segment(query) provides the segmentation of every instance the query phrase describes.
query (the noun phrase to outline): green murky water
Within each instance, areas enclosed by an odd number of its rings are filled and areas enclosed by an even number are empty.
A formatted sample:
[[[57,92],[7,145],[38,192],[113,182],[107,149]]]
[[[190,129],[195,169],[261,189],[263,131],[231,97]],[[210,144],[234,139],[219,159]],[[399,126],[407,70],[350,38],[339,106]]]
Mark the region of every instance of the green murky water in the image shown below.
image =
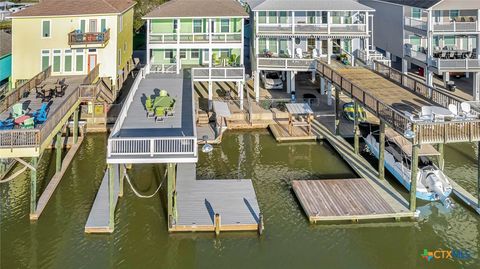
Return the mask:
[[[234,132],[225,134],[223,143],[208,155],[201,154],[198,166],[198,176],[204,178],[253,178],[259,203],[265,219],[265,230],[261,238],[254,233],[224,233],[217,237],[209,233],[168,234],[166,224],[163,192],[151,199],[138,199],[127,186],[125,196],[120,199],[116,212],[115,231],[112,235],[87,235],[83,229],[102,177],[105,164],[105,152],[106,136],[89,134],[39,221],[32,224],[29,220],[29,176],[26,174],[7,184],[0,185],[0,242],[0,268],[372,268],[479,268],[480,218],[460,204],[447,212],[437,203],[419,202],[421,217],[417,223],[402,223],[343,225],[309,225],[290,187],[290,180],[351,177],[355,175],[328,144],[277,144],[267,132]],[[471,192],[475,192],[476,160],[473,145],[464,144],[446,148],[446,172]],[[152,165],[140,165],[133,168],[130,174],[140,190],[150,194],[158,185],[157,171]],[[472,257],[465,260],[433,260],[428,262],[419,256],[425,248],[430,250],[439,249],[460,249],[468,252]],[[53,174],[54,156],[45,156],[40,165],[40,176]],[[39,186],[43,187],[47,184],[43,179]],[[389,179],[406,195],[394,180]]]

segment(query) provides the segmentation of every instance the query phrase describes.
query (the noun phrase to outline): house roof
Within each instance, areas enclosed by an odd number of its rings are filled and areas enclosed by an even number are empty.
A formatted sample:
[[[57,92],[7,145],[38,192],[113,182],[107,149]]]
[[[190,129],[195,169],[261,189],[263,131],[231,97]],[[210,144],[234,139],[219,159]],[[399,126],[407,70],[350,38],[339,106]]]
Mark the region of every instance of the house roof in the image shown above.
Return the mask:
[[[14,13],[11,17],[21,17],[64,16],[68,16],[92,14],[115,14],[122,13],[134,6],[136,2],[132,0],[41,0],[38,4],[30,6],[18,12]]]
[[[428,9],[432,7],[440,2],[444,1],[442,0],[378,0],[380,1],[407,6],[420,8],[424,9]]]
[[[11,52],[11,34],[8,33],[4,31],[0,31],[0,57],[4,55],[12,53]]]
[[[144,16],[143,18],[164,18],[187,17],[189,18],[194,17],[200,17],[204,18],[209,17],[249,17],[245,10],[238,1],[234,0],[171,0],[157,7]]]
[[[317,11],[375,11],[372,8],[362,4],[355,0],[297,0],[293,2],[290,0],[248,0],[247,2],[253,11],[309,11],[307,10]]]

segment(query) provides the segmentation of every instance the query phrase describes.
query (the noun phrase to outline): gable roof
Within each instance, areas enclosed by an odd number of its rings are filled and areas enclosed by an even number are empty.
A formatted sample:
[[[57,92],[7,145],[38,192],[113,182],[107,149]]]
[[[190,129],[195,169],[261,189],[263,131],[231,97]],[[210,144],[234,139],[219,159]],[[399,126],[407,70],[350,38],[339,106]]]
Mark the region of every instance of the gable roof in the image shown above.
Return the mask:
[[[407,6],[420,8],[424,9],[428,9],[432,7],[440,2],[444,1],[442,0],[379,0],[379,1],[392,3],[395,4]]]
[[[11,17],[25,17],[58,16],[68,16],[94,14],[117,14],[122,13],[134,6],[136,2],[132,0],[43,0],[36,4],[28,7],[11,15]]]
[[[317,11],[374,11],[374,9],[362,4],[355,0],[297,0],[293,2],[290,0],[248,0],[247,2],[253,11],[310,11],[308,10]]]
[[[143,18],[165,18],[186,17],[190,18],[195,17],[207,18],[208,17],[248,17],[248,15],[243,7],[235,0],[171,0],[157,7],[144,16]]]

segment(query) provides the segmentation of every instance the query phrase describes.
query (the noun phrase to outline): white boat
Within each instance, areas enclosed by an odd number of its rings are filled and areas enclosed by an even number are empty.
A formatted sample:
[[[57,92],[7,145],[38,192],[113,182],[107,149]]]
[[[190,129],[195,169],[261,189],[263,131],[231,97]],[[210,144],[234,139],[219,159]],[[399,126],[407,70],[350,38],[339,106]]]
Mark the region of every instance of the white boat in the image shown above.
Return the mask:
[[[448,178],[432,161],[429,157],[436,157],[441,154],[431,145],[422,145],[419,151],[419,155],[416,197],[423,200],[432,201],[436,201],[440,200],[445,206],[450,206],[452,203],[449,197],[452,191],[452,187]],[[386,128],[385,133],[385,159],[384,163],[387,170],[408,190],[410,190],[411,174],[411,163],[412,147],[411,142],[390,128]],[[369,149],[378,160],[379,150],[378,135],[370,133],[364,139]]]

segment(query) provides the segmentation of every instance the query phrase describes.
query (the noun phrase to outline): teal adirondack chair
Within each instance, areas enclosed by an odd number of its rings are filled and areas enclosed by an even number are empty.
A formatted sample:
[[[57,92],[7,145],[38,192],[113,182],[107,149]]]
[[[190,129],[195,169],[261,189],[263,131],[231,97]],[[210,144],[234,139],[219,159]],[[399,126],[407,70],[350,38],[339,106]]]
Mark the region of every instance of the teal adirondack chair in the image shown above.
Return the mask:
[[[34,118],[30,118],[26,120],[22,123],[21,128],[24,129],[34,129],[35,125],[35,123]]]
[[[13,118],[17,118],[25,115],[26,111],[24,110],[23,109],[23,105],[22,103],[18,103],[14,105],[13,104],[12,111],[12,116]]]

